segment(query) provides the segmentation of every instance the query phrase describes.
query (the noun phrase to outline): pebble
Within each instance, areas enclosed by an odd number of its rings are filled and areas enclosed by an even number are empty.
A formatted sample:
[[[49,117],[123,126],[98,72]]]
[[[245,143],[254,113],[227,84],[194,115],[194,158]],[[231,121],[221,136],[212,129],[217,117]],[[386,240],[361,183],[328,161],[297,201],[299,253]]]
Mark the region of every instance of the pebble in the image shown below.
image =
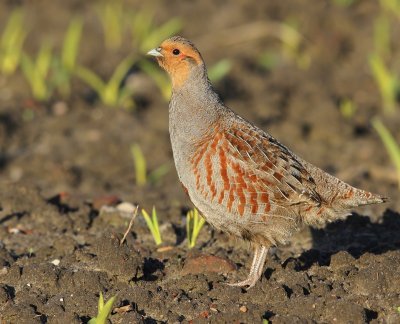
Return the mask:
[[[193,274],[197,274],[210,272],[215,273],[226,273],[234,271],[237,269],[234,263],[227,259],[216,256],[210,255],[202,254],[196,256],[190,257],[186,259],[184,266],[182,270],[182,275]]]

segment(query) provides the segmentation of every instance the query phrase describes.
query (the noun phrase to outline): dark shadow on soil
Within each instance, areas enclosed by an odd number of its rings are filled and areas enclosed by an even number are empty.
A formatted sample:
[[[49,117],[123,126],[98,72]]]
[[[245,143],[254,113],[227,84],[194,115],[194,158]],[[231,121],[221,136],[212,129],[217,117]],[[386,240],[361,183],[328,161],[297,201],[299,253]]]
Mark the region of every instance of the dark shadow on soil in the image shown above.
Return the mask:
[[[388,251],[400,249],[400,214],[388,209],[384,214],[381,222],[375,224],[367,217],[354,214],[345,220],[336,222],[328,225],[325,229],[312,229],[313,244],[313,248],[303,253],[296,261],[296,270],[305,270],[310,268],[315,262],[321,266],[330,264],[331,256],[340,251],[346,251],[356,259],[366,253],[381,254]]]

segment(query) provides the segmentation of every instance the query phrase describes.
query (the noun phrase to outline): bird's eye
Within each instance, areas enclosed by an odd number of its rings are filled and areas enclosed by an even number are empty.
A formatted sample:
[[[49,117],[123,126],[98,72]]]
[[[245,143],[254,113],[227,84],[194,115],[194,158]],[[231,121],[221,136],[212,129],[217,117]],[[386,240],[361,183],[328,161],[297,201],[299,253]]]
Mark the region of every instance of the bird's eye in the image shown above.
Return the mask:
[[[179,55],[180,54],[180,50],[179,49],[175,49],[171,52],[175,55]]]

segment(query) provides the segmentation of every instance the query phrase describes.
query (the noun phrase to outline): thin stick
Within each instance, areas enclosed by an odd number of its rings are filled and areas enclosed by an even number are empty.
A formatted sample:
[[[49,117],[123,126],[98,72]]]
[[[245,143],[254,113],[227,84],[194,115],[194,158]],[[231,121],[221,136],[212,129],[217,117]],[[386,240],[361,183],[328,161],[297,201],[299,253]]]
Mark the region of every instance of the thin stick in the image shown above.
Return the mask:
[[[133,222],[137,215],[138,211],[139,205],[137,205],[135,210],[132,214],[132,218],[131,219],[127,229],[126,232],[125,232],[123,237],[120,242],[120,247],[123,244],[127,236],[130,231],[133,224]]]

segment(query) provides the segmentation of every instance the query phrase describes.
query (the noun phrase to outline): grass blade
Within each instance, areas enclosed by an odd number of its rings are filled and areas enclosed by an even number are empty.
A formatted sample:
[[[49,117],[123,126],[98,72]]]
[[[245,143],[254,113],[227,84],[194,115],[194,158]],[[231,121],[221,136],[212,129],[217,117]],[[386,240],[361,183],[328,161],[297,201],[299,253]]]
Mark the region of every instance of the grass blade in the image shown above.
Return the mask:
[[[147,163],[142,151],[139,145],[134,143],[131,147],[131,153],[134,163],[136,180],[136,184],[139,186],[144,186],[147,182]]]
[[[83,66],[77,66],[75,69],[74,73],[81,79],[91,87],[94,91],[100,95],[104,90],[105,86],[105,84],[103,80],[92,71],[89,69]]]
[[[69,25],[64,39],[61,56],[61,61],[63,66],[66,70],[71,71],[75,68],[76,64],[76,60],[79,48],[83,27],[83,23],[81,18],[74,18]]]
[[[199,215],[198,211],[195,207],[193,210],[191,210],[187,213],[186,226],[187,235],[188,243],[189,248],[193,248],[196,244],[197,238],[200,232],[200,231],[205,223],[205,219]]]
[[[98,312],[97,316],[89,320],[88,324],[106,324],[108,316],[111,314],[113,304],[114,304],[116,297],[116,296],[111,297],[104,305],[104,301],[103,294],[100,292],[98,303]]]
[[[208,73],[210,81],[214,82],[218,82],[219,81],[227,75],[231,69],[232,65],[231,61],[227,59],[222,59],[212,66],[210,68]]]
[[[152,213],[152,217],[151,219],[149,215],[143,208],[142,210],[142,214],[149,229],[155,241],[156,245],[160,245],[162,242],[161,236],[159,230],[157,215],[153,216],[155,215]],[[155,207],[153,207],[153,212],[155,211]]]
[[[392,161],[395,166],[397,171],[398,182],[399,190],[400,188],[400,147],[399,145],[386,127],[377,117],[372,120],[372,124],[375,129],[380,137]]]
[[[152,213],[152,221],[155,231],[157,238],[158,243],[156,244],[161,244],[161,236],[159,228],[158,218],[157,217],[157,213],[155,207],[156,206],[153,206]]]
[[[134,61],[133,56],[129,56],[123,60],[119,63],[109,81],[105,86],[103,93],[103,99],[104,103],[112,106],[120,104],[121,94],[122,90],[120,90],[121,85],[128,72],[132,66]]]
[[[182,21],[178,18],[173,18],[165,23],[159,27],[153,27],[153,30],[147,34],[147,37],[143,41],[140,48],[143,53],[145,53],[149,50],[153,48],[158,46],[163,40],[175,34],[180,31],[182,27]]]
[[[146,60],[142,60],[139,65],[144,72],[152,78],[160,90],[163,97],[166,101],[169,101],[172,91],[171,85],[168,76],[152,63]]]
[[[20,62],[22,55],[22,47],[24,42],[27,35],[23,27],[24,13],[22,9],[15,9],[12,13],[7,23],[0,40],[0,71],[6,75],[10,75],[15,72]]]
[[[392,75],[381,57],[375,54],[370,56],[369,61],[370,67],[382,97],[384,107],[384,112],[389,113],[394,113],[395,111],[396,99],[399,83],[398,79],[393,75]]]

